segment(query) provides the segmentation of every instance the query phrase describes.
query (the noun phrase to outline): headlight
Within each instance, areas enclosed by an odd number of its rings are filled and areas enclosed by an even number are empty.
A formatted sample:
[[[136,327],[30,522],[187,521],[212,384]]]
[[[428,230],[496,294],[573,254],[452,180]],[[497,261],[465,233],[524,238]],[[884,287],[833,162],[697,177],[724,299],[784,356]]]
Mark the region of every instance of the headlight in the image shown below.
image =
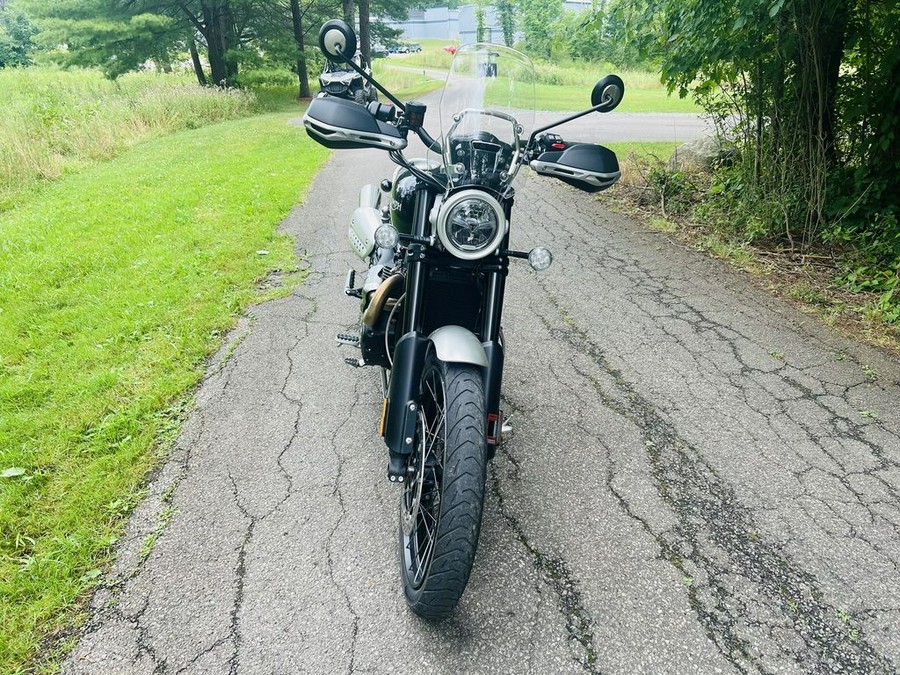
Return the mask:
[[[441,204],[437,222],[437,228],[439,239],[447,250],[456,257],[469,260],[479,259],[488,255],[500,245],[507,231],[507,225],[502,205],[494,197],[480,190],[463,190],[452,195]]]

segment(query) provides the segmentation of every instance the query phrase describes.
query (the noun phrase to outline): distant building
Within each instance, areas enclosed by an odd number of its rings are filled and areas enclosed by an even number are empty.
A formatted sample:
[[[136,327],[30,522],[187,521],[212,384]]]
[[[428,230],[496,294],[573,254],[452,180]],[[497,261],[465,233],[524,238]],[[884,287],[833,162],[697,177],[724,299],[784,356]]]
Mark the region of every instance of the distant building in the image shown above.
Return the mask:
[[[427,9],[410,10],[407,21],[384,21],[389,27],[402,30],[402,38],[409,40],[428,38],[447,40],[457,40],[462,43],[472,42],[476,41],[476,30],[475,5],[463,5],[454,11],[446,7]],[[485,9],[485,42],[503,43],[503,33],[495,7],[488,5]],[[593,0],[565,0],[563,8],[567,11],[580,11],[589,10],[593,5]],[[517,34],[517,39],[521,39],[521,34]]]

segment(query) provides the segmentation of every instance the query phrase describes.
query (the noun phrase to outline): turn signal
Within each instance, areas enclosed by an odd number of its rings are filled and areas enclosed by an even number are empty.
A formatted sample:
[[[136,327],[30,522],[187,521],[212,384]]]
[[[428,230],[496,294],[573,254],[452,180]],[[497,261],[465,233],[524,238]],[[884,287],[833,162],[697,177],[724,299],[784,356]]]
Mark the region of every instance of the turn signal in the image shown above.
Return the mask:
[[[374,234],[374,239],[377,246],[381,248],[393,249],[399,242],[399,232],[393,225],[387,224],[383,224],[378,227]]]
[[[528,253],[528,261],[530,266],[536,271],[543,271],[547,269],[551,266],[553,258],[551,253],[547,248],[541,247],[535,247]]]

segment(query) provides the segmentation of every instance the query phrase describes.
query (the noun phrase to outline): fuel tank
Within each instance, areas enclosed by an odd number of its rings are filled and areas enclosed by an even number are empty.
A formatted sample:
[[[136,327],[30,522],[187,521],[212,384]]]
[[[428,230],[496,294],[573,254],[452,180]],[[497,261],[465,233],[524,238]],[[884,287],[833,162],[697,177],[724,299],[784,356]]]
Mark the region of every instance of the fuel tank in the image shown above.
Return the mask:
[[[401,233],[409,235],[413,234],[413,224],[417,178],[406,167],[399,167],[394,174],[392,183],[390,209],[391,224]],[[422,158],[412,159],[411,164],[416,168],[423,171],[430,171],[441,167],[440,163]]]
[[[402,234],[412,235],[415,198],[415,194],[417,179],[406,167],[400,167],[395,171],[392,183],[390,207],[390,216],[393,226]]]

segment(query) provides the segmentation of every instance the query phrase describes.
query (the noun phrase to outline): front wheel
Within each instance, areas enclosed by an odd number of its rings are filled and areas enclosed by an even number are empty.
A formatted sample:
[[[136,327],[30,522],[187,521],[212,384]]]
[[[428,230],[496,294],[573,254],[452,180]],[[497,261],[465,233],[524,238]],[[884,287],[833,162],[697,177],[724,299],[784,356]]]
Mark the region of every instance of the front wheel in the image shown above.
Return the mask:
[[[439,361],[432,349],[426,359],[420,384],[417,439],[410,463],[410,478],[404,485],[401,501],[400,556],[404,592],[408,605],[418,615],[433,619],[447,617],[456,606],[466,586],[476,553],[484,500],[486,471],[485,406],[481,372],[474,366]]]

